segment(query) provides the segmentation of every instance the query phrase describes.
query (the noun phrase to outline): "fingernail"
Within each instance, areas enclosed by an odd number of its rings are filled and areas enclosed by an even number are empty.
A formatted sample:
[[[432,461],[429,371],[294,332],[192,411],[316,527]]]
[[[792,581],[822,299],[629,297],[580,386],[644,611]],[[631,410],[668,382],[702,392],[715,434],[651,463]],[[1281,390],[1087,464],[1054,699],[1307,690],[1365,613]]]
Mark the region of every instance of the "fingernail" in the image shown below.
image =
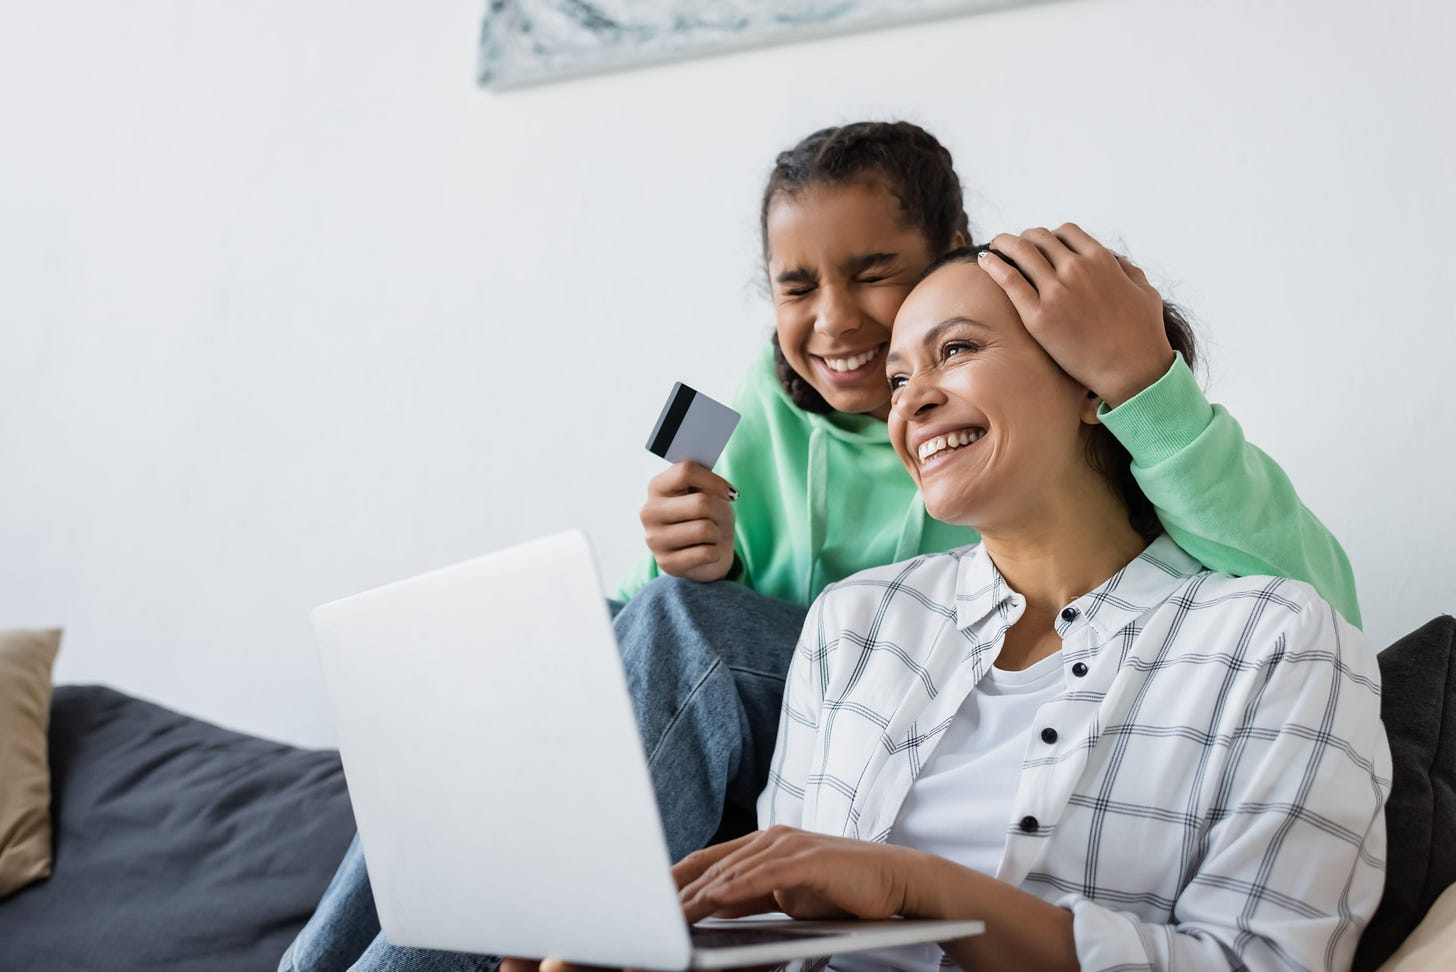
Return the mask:
[[[739,493],[736,488],[729,486],[728,497],[730,501],[735,501],[739,497]]]

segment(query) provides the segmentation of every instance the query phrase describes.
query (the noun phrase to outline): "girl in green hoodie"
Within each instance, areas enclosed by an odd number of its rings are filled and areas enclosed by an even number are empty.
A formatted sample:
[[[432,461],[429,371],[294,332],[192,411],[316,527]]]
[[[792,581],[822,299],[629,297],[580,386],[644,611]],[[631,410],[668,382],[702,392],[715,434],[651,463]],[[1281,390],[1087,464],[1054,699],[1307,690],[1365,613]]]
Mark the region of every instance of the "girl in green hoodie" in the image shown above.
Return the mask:
[[[828,584],[859,570],[976,541],[975,533],[931,519],[889,445],[886,422],[889,393],[882,364],[891,322],[903,298],[932,260],[971,239],[949,153],[929,134],[908,123],[861,123],[819,131],[779,156],[761,202],[764,258],[778,320],[773,341],[754,361],[734,401],[743,418],[713,473],[690,463],[676,465],[653,480],[641,515],[651,553],[621,586],[624,601],[661,573],[703,581],[728,578],[763,594],[806,606]],[[1169,535],[1207,567],[1236,575],[1273,574],[1309,582],[1353,624],[1360,622],[1350,566],[1338,542],[1302,504],[1277,463],[1248,442],[1227,410],[1207,403],[1186,364],[1162,338],[1154,290],[1130,263],[1116,279],[1055,280],[1034,311],[1037,292],[1020,273],[999,261],[994,268],[1034,333],[1065,371],[1102,395],[1101,419],[1131,455],[1137,483],[1152,500]],[[992,244],[1024,266],[1050,266],[1041,254],[1067,252],[1060,238],[1078,229],[998,237]]]
[[[911,123],[869,123],[822,129],[779,155],[762,197],[763,252],[776,314],[775,336],[751,365],[734,401],[743,417],[715,471],[680,463],[653,479],[641,515],[650,556],[624,582],[614,625],[673,859],[753,826],[752,805],[768,778],[786,672],[808,605],[827,585],[860,570],[976,542],[974,531],[932,519],[890,444],[884,358],[895,313],[933,259],[972,240],[951,155],[933,136]],[[1210,568],[1238,575],[1276,574],[1309,582],[1353,623],[1360,623],[1350,568],[1338,542],[1301,503],[1278,465],[1244,440],[1238,425],[1222,408],[1210,405],[1163,334],[1160,299],[1135,267],[1090,276],[1057,272],[1063,229],[999,237],[992,244],[1036,278],[1037,287],[1008,264],[990,268],[1035,336],[1064,370],[1102,397],[1101,419],[1131,455],[1133,473],[1171,538]],[[380,934],[362,853],[356,838],[317,911],[279,966],[288,969],[490,969],[494,958],[393,948]]]

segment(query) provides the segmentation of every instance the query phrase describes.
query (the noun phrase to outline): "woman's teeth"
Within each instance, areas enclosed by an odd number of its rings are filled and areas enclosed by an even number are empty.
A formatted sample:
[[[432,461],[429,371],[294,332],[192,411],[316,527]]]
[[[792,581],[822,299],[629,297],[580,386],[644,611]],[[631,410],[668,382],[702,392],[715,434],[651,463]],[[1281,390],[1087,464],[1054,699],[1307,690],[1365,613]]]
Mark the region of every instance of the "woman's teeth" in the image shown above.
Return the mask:
[[[879,348],[875,348],[857,355],[845,357],[833,357],[821,356],[822,359],[831,370],[838,372],[847,372],[855,370],[867,364],[876,357],[879,352]]]
[[[978,440],[986,434],[985,429],[976,429],[950,433],[946,435],[938,436],[921,444],[918,451],[919,461],[923,464],[930,458],[943,451],[954,449],[970,444]]]

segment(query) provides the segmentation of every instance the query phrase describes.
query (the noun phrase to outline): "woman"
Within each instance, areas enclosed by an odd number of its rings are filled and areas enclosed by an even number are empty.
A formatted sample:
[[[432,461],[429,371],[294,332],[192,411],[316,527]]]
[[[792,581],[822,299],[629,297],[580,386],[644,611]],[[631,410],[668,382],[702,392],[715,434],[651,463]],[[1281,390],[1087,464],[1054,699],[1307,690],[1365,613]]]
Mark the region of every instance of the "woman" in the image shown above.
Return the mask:
[[[986,934],[942,946],[963,969],[1180,968],[1346,968],[1382,890],[1390,758],[1379,716],[1379,674],[1373,650],[1308,584],[1271,577],[1236,578],[1204,569],[1164,535],[1116,442],[1098,420],[1099,396],[1062,370],[1029,333],[992,274],[1009,268],[995,253],[966,249],[948,256],[909,297],[898,315],[886,364],[893,397],[889,436],[934,516],[979,530],[981,544],[866,571],[828,588],[811,608],[792,665],[769,785],[758,804],[764,831],[691,855],[676,868],[688,920],[783,909],[798,916],[977,918],[986,921]],[[931,946],[836,957],[834,969],[936,969],[941,949]],[[1012,246],[1032,279],[1071,257],[1115,260],[1083,234],[1069,233],[1071,246],[1050,256]],[[1192,359],[1191,334],[1172,311],[1165,332],[1182,356]]]
[[[766,831],[692,856],[679,867],[688,918],[785,908],[795,914],[982,918],[987,934],[945,946],[962,968],[1345,968],[1381,895],[1390,758],[1379,716],[1379,674],[1373,650],[1309,585],[1270,577],[1237,578],[1205,570],[1165,536],[1099,415],[1098,395],[1059,368],[1029,333],[993,274],[1010,268],[992,252],[952,253],[905,302],[897,319],[888,361],[891,441],[935,517],[978,529],[980,545],[864,572],[826,591],[812,608],[793,661],[771,778],[759,806]],[[1032,279],[1072,256],[1111,260],[1090,238],[1072,232],[1065,251],[1008,247]],[[834,968],[936,968],[938,949],[836,960]],[[1185,325],[1169,314],[1167,334],[1185,358],[1193,355]]]
[[[975,532],[930,518],[889,443],[882,362],[891,322],[903,299],[933,259],[970,239],[959,183],[949,153],[926,131],[904,122],[855,124],[818,131],[779,156],[761,199],[763,247],[777,318],[774,340],[752,367],[735,402],[744,417],[715,474],[690,464],[676,465],[652,481],[642,519],[651,557],[622,588],[626,606],[614,621],[673,858],[706,845],[725,812],[749,807],[764,783],[791,648],[806,606],[827,584],[867,567],[972,542]],[[1033,319],[1038,337],[1065,369],[1104,391],[1110,426],[1137,459],[1134,469],[1174,538],[1203,562],[1231,572],[1278,573],[1307,580],[1359,620],[1349,565],[1335,538],[1305,509],[1277,465],[1245,441],[1233,418],[1206,403],[1188,371],[1161,339],[1155,292],[1120,268],[1057,281]],[[379,932],[362,855],[355,842],[315,914],[279,968],[345,969],[368,947],[367,967],[388,967],[388,947]],[[1046,245],[1047,231],[1031,231],[1026,245]],[[737,583],[697,584],[728,576]]]

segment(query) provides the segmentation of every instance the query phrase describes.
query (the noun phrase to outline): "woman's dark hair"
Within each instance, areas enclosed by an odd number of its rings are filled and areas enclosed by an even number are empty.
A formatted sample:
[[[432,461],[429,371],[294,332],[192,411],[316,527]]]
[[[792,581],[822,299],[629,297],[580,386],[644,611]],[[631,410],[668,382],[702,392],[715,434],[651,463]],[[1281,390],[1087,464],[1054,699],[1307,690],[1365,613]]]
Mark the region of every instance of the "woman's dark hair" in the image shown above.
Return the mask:
[[[1104,425],[1090,426],[1087,444],[1087,458],[1090,465],[1105,477],[1123,499],[1128,508],[1130,525],[1149,543],[1163,531],[1163,527],[1151,502],[1143,492],[1131,471],[1132,458],[1126,448]],[[1194,368],[1197,351],[1194,333],[1183,311],[1165,300],[1162,304],[1162,315],[1166,336],[1173,350],[1181,354],[1188,366]],[[977,263],[982,252],[993,252],[1001,259],[1014,267],[1015,263],[1005,255],[985,245],[959,247],[935,260],[924,272],[921,279],[925,279],[944,266],[956,263]]]
[[[961,188],[949,151],[927,131],[907,121],[891,122],[861,122],[818,130],[778,156],[761,198],[761,228],[764,262],[769,262],[768,217],[771,204],[780,193],[793,194],[811,187],[840,185],[869,177],[882,179],[899,202],[905,224],[922,232],[933,255],[946,252],[959,232],[966,243],[972,241]],[[818,391],[788,364],[775,334],[773,341],[778,378],[794,403],[807,411],[823,414],[834,410]]]

